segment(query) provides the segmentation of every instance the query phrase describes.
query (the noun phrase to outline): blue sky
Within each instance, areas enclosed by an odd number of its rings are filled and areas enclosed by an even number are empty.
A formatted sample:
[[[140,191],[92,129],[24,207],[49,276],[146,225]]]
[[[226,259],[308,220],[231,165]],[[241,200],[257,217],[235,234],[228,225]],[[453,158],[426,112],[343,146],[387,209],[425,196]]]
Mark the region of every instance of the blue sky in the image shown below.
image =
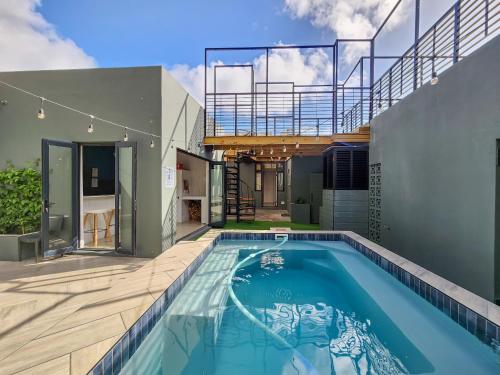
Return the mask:
[[[211,1],[189,0],[178,1],[170,0],[86,0],[76,1],[54,0],[44,0],[40,11],[46,20],[55,26],[59,34],[71,39],[88,54],[93,56],[99,66],[119,66],[163,64],[168,67],[178,64],[198,65],[203,62],[205,46],[272,45],[277,42],[300,44],[312,44],[333,43],[335,35],[332,31],[316,28],[307,19],[292,19],[288,13],[283,11],[283,0],[217,0]]]
[[[344,38],[370,38],[398,0],[77,0],[0,0],[0,71],[160,65],[164,65],[184,87],[202,102],[204,80],[203,65],[205,47],[250,46],[274,45],[278,43],[291,44],[333,44],[337,36]],[[320,54],[312,56],[300,51],[299,55],[276,54],[277,68],[272,73],[287,81],[290,77],[302,84],[327,83],[325,72],[331,72],[331,58]],[[398,55],[412,44],[414,0],[404,0],[376,43],[376,54]],[[425,30],[452,4],[454,0],[422,0],[421,30]],[[341,51],[341,73],[348,74],[360,55],[366,55],[368,43],[363,46],[352,45]],[[258,56],[240,58],[239,63],[258,63]],[[238,79],[238,71],[225,80],[230,83]]]

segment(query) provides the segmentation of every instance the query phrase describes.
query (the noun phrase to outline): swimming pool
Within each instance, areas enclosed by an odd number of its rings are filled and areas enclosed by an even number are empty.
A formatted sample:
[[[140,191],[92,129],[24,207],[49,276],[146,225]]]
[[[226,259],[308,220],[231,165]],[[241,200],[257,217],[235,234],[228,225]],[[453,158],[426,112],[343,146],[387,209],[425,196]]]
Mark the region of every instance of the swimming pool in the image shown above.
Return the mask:
[[[220,240],[149,333],[136,340],[134,353],[120,371],[126,374],[202,374],[213,375],[240,374],[363,374],[367,373],[390,374],[402,373],[485,374],[500,372],[500,359],[493,347],[484,343],[450,318],[456,305],[452,300],[442,300],[436,293],[436,303],[429,303],[434,297],[433,290],[429,298],[421,298],[414,277],[405,282],[385,269],[384,259],[373,259],[342,241],[308,241]]]

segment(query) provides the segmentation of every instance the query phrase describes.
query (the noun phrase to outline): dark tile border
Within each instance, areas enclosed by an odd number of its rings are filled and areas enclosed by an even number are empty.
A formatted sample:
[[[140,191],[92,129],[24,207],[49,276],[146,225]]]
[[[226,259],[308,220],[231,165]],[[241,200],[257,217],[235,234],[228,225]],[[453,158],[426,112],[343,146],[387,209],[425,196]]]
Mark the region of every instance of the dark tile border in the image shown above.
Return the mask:
[[[91,375],[112,375],[119,374],[121,370],[132,356],[137,350],[141,344],[159,321],[180,291],[219,241],[220,236],[217,236],[203,251],[145,312],[138,320],[100,360],[88,374]]]
[[[492,347],[494,351],[500,354],[500,327],[486,318],[452,298],[445,293],[434,287],[407,271],[393,263],[364,245],[360,243],[343,233],[341,233],[339,238],[361,253],[415,293],[419,295],[449,317],[484,343]]]
[[[165,291],[139,319],[101,359],[89,373],[89,375],[113,375],[119,373],[169,307],[173,300],[212,250],[220,240],[274,240],[276,234],[287,234],[290,241],[344,241],[407,287],[430,303],[484,343],[492,347],[500,355],[500,327],[486,318],[453,299],[446,294],[420,279],[344,233],[322,233],[270,232],[254,233],[225,231],[220,233],[169,287]]]

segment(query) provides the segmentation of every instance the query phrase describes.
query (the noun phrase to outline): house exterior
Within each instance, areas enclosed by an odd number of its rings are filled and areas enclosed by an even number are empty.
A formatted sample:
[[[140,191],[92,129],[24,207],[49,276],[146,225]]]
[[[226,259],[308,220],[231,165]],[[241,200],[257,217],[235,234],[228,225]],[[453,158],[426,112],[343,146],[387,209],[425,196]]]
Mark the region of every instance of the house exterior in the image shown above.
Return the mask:
[[[174,244],[176,240],[176,187],[175,176],[178,149],[192,154],[210,158],[212,153],[206,153],[203,144],[203,109],[172,77],[165,69],[159,66],[146,67],[44,71],[31,71],[0,73],[0,80],[48,99],[42,103],[45,119],[36,118],[42,100],[1,84],[0,97],[3,103],[0,107],[0,159],[2,168],[8,160],[20,168],[35,160],[50,158],[52,163],[47,174],[49,182],[50,194],[48,205],[53,209],[65,205],[62,222],[50,217],[50,227],[58,226],[62,228],[77,227],[70,245],[77,248],[94,235],[92,224],[93,214],[87,217],[83,211],[87,200],[96,199],[97,203],[90,201],[97,209],[103,197],[82,196],[82,182],[85,178],[82,171],[83,148],[94,146],[111,147],[111,156],[116,143],[126,141],[135,147],[136,169],[134,192],[136,203],[130,202],[131,196],[117,203],[124,217],[122,229],[123,242],[127,242],[128,253],[142,257],[154,257]],[[72,192],[70,172],[59,172],[56,156],[60,153],[59,161],[66,157],[68,149],[58,148],[57,141],[75,145],[79,166],[74,168],[79,180],[73,188],[77,192]],[[114,199],[110,197],[108,213],[94,210],[98,229],[96,245],[105,236],[112,239],[116,228],[111,209]],[[92,119],[93,133],[88,133],[89,116],[82,115],[53,104],[48,100],[54,101],[107,120],[130,127],[125,129]],[[133,186],[125,181],[132,170],[125,165],[133,154],[124,149],[120,154],[123,162],[120,167],[124,172],[120,183],[125,191]],[[90,169],[95,189],[99,189],[105,167]],[[42,139],[51,144],[47,147],[53,157],[42,152]],[[134,223],[126,221],[134,209],[135,213]],[[107,219],[111,221],[111,228],[103,228]]]

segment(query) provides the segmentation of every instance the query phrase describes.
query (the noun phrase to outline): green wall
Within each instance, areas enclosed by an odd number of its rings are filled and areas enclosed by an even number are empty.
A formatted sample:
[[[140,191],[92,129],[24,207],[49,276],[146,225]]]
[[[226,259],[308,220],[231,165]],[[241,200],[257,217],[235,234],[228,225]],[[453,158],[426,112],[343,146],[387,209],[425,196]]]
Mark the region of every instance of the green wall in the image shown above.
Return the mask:
[[[391,250],[489,300],[500,295],[498,256],[495,270],[495,235],[496,147],[500,134],[500,77],[499,72],[500,48],[500,36],[496,38],[442,74],[436,86],[426,85],[374,119],[371,126],[370,163],[382,163],[382,215],[381,244]],[[495,291],[495,277],[498,285]]]

